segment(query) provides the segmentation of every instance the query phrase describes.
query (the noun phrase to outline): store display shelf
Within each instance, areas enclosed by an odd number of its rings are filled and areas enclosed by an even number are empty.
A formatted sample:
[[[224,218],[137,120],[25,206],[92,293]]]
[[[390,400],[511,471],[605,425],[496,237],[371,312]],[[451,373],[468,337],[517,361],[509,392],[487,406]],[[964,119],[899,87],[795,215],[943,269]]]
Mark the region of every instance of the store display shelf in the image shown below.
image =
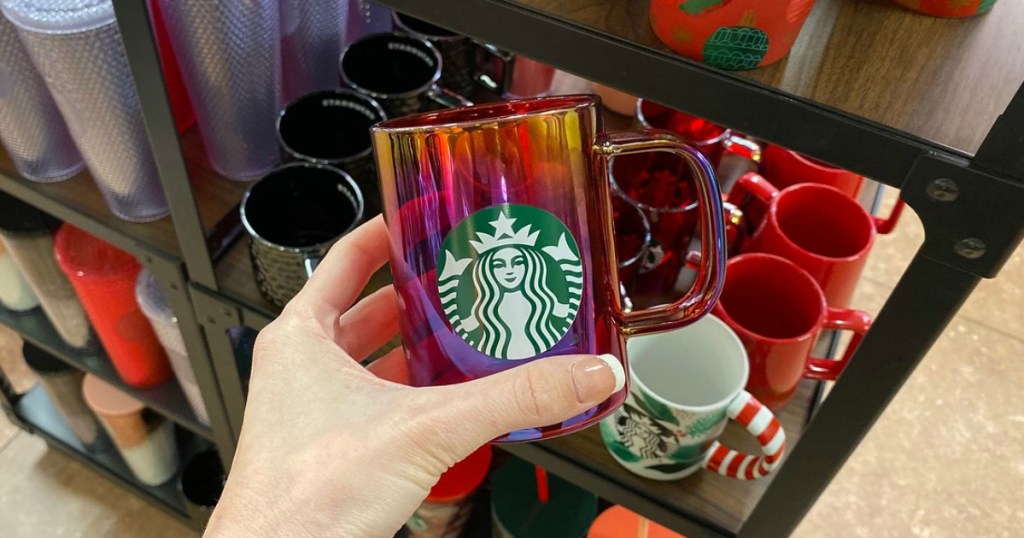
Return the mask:
[[[213,433],[210,427],[200,422],[196,417],[176,380],[172,379],[156,387],[145,389],[131,387],[123,382],[105,352],[90,353],[76,350],[66,345],[61,339],[42,311],[38,309],[23,313],[14,313],[0,308],[0,323],[16,331],[27,341],[43,349],[55,357],[74,367],[95,375],[117,387],[146,404],[150,408],[188,430],[206,439],[213,439]]]
[[[602,442],[599,428],[591,427],[579,433],[543,442],[501,445],[504,450],[547,469],[563,478],[612,502],[623,506],[691,538],[707,536],[736,536],[764,493],[772,477],[756,481],[740,481],[703,471],[681,480],[665,482],[649,480],[630,473],[613,459]],[[811,416],[817,393],[817,382],[804,381],[792,401],[778,414],[786,433],[788,447],[795,445]],[[721,439],[727,445],[753,453],[758,452],[757,444],[743,428],[734,423],[729,423]]]
[[[144,260],[150,257],[158,257],[173,261],[182,259],[182,251],[170,216],[149,223],[132,223],[117,218],[108,208],[88,172],[84,171],[72,178],[61,182],[44,184],[26,180],[19,175],[6,153],[0,147],[0,189],[53,216],[80,228]],[[188,162],[196,201],[206,235],[213,243],[231,235],[237,222],[236,208],[247,184],[225,180],[208,171],[198,131],[194,128],[181,136],[182,145],[190,157]]]
[[[1024,63],[1018,62],[1022,47],[1017,30],[1024,21],[1024,2],[1000,2],[992,14],[974,19],[953,21],[923,16],[878,0],[818,0],[789,58],[775,65],[748,72],[724,72],[672,54],[654,35],[647,18],[650,0],[466,0],[455,10],[445,3],[414,0],[380,0],[382,4],[637,95],[647,97],[893,185],[900,186],[920,154],[931,151],[959,157],[975,152],[1024,79]]]
[[[52,405],[41,387],[36,387],[18,400],[14,410],[17,416],[28,428],[30,432],[43,438],[50,446],[83,463],[147,501],[193,527],[197,527],[186,513],[184,503],[176,486],[176,478],[158,486],[147,486],[138,482],[121,458],[113,448],[103,451],[92,451],[85,449],[66,425],[60,415]],[[179,450],[184,460],[208,447],[208,445],[179,431]]]

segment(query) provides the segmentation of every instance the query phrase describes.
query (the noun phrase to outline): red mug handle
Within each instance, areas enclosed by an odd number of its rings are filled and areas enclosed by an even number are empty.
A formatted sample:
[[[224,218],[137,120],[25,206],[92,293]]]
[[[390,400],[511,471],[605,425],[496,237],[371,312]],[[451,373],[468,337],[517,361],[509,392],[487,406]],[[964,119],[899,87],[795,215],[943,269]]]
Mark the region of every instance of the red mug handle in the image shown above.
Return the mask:
[[[904,209],[905,204],[902,199],[898,199],[895,204],[888,217],[884,218],[877,217],[873,217],[877,233],[884,235],[891,233],[895,228]]]
[[[848,330],[854,332],[853,337],[841,359],[837,361],[823,358],[811,357],[804,376],[811,379],[829,381],[836,381],[859,346],[864,336],[871,327],[872,319],[867,313],[859,310],[829,307],[824,328],[838,330]]]
[[[724,282],[726,254],[722,199],[712,166],[702,154],[669,131],[656,130],[614,132],[600,135],[594,145],[595,169],[604,175],[604,201],[608,222],[612,223],[610,184],[610,170],[612,157],[654,151],[663,151],[675,154],[687,162],[693,172],[700,212],[701,247],[701,261],[695,286],[683,297],[671,304],[641,310],[625,311],[617,301],[613,301],[613,313],[623,332],[628,335],[639,335],[682,327],[708,313],[719,297]],[[613,249],[608,249],[611,258],[608,262],[610,267],[617,267]]]
[[[728,195],[726,201],[738,207],[741,207],[749,196],[767,206],[774,197],[778,195],[780,191],[766,179],[757,173],[751,172],[741,176]]]

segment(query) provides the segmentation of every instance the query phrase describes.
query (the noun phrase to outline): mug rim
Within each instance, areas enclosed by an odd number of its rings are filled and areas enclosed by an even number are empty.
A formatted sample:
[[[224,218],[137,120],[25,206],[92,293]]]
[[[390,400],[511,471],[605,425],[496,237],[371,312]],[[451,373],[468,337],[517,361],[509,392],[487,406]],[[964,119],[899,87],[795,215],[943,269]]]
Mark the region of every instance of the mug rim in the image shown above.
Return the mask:
[[[601,99],[593,94],[571,94],[565,95],[539,97],[517,100],[501,101],[416,114],[389,119],[372,127],[371,132],[401,133],[462,128],[476,128],[483,122],[490,124],[516,122],[527,118],[592,107],[596,108]],[[524,105],[530,106],[529,110],[518,110],[512,107],[520,107]],[[460,117],[475,114],[479,116],[462,119]]]
[[[644,129],[651,130],[659,129],[666,130],[675,134],[684,141],[684,143],[698,147],[716,144],[720,144],[729,139],[732,135],[732,129],[693,115],[672,108],[652,100],[640,97],[637,101],[636,108],[636,119]],[[643,105],[645,102],[664,107],[674,113],[680,113],[698,119],[705,121],[722,129],[722,132],[716,137],[701,141],[692,141],[684,139],[682,136],[669,129],[665,128],[654,127],[647,118],[643,111]]]
[[[302,161],[289,163],[276,168],[251,185],[244,194],[239,209],[241,222],[251,239],[266,247],[282,252],[287,252],[300,254],[323,251],[330,248],[338,239],[351,232],[361,223],[365,209],[365,203],[362,192],[352,177],[346,172],[338,168],[323,164]],[[277,244],[265,238],[257,232],[249,221],[247,210],[247,204],[254,188],[261,184],[274,173],[291,168],[315,168],[339,174],[341,179],[352,191],[356,199],[357,204],[355,217],[352,224],[339,234],[326,241],[304,247],[293,247]]]
[[[772,148],[783,151],[802,165],[809,167],[821,172],[837,175],[852,175],[862,177],[855,173],[842,168],[819,161],[814,160],[800,153],[776,144],[766,144],[765,153]]]
[[[392,32],[375,33],[364,36],[345,47],[338,59],[338,72],[343,82],[356,91],[376,99],[395,99],[418,96],[423,94],[435,86],[441,78],[443,69],[443,58],[435,46],[428,40],[411,34]],[[369,89],[352,81],[344,69],[344,60],[354,46],[361,43],[383,37],[389,37],[393,39],[410,40],[426,46],[433,54],[437,61],[437,68],[428,82],[412,90],[395,93],[384,93]]]
[[[695,323],[683,328],[643,336],[643,338],[662,338],[669,337],[680,331],[693,330],[699,323],[706,322],[711,323],[726,333],[730,341],[739,352],[739,361],[741,374],[738,380],[738,386],[729,392],[728,396],[711,404],[701,405],[687,405],[672,401],[654,392],[639,378],[633,365],[629,364],[630,380],[632,385],[657,401],[672,408],[694,413],[707,413],[726,408],[744,391],[748,381],[750,368],[748,355],[742,342],[734,330],[724,321],[716,315],[709,313]],[[633,355],[629,350],[629,341],[627,341],[627,358],[631,363]]]
[[[802,341],[814,335],[824,324],[828,315],[828,307],[826,298],[821,287],[813,277],[804,269],[797,264],[786,258],[771,253],[744,253],[731,258],[727,263],[727,272],[729,264],[746,260],[769,260],[775,263],[782,263],[791,267],[799,277],[812,285],[817,292],[820,306],[818,319],[814,326],[807,331],[796,336],[781,338],[764,335],[753,331],[735,321],[720,299],[715,305],[716,317],[726,323],[735,334],[742,334],[748,338],[773,344],[788,344]]]
[[[867,256],[873,246],[877,233],[877,226],[872,216],[864,207],[837,188],[830,185],[818,183],[798,183],[782,189],[770,202],[766,217],[777,231],[780,238],[787,246],[801,253],[814,259],[829,262],[852,262]],[[836,196],[843,199],[845,203],[855,206],[869,226],[868,236],[867,240],[861,249],[855,253],[847,256],[833,257],[810,251],[794,242],[782,227],[778,217],[778,209],[783,198],[805,190],[828,192],[830,196]]]
[[[372,143],[364,150],[352,155],[334,159],[319,158],[301,153],[294,149],[284,138],[281,131],[282,122],[291,108],[303,101],[326,95],[339,95],[360,100],[378,114],[381,119],[376,122],[387,121],[387,115],[379,103],[373,97],[357,91],[342,88],[336,89],[322,90],[303,95],[294,99],[286,104],[279,113],[276,119],[275,126],[276,135],[281,148],[291,157],[308,163],[325,165],[348,164],[369,156],[373,150]]]

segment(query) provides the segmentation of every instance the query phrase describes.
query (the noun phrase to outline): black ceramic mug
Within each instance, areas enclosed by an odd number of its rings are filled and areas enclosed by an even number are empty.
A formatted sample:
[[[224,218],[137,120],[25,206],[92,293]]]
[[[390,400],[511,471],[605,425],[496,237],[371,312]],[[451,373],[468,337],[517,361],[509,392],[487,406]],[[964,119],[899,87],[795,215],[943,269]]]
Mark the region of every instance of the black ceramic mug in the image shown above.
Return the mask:
[[[195,455],[183,467],[179,478],[178,489],[185,501],[186,510],[191,519],[204,530],[215,507],[221,496],[226,482],[226,475],[217,451],[209,450]]]
[[[442,75],[440,81],[444,86],[462,95],[472,95],[475,89],[480,86],[499,95],[504,95],[508,92],[512,77],[513,55],[508,52],[413,17],[396,12],[393,14],[395,30],[429,41],[442,55]]]
[[[328,90],[314,93],[301,97],[285,107],[278,119],[277,132],[279,143],[287,159],[334,166],[350,174],[364,194],[365,215],[368,219],[380,212],[379,185],[376,173],[369,130],[371,126],[386,119],[386,114],[378,103],[370,97],[348,90]]]
[[[374,99],[383,107],[390,119],[427,110],[433,105],[448,108],[472,105],[472,103],[454,92],[439,85],[442,74],[443,62],[441,54],[429,41],[414,36],[391,33],[384,33],[367,36],[349,45],[342,54],[339,64],[339,73],[343,83],[357,91]]]
[[[262,294],[273,304],[282,307],[300,290],[334,242],[357,226],[364,216],[363,194],[355,182],[347,173],[331,166],[308,163],[291,163],[275,170],[253,185],[244,196],[241,206],[241,219],[250,237],[250,253],[257,284]]]

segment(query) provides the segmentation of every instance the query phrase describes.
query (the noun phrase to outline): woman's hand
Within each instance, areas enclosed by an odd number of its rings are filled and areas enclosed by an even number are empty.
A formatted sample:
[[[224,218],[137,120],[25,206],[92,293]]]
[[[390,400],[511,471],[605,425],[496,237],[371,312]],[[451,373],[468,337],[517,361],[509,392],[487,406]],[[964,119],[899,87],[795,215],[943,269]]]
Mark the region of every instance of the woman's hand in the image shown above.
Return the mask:
[[[421,503],[442,472],[490,440],[513,430],[559,423],[602,402],[622,386],[624,375],[619,362],[592,356],[563,356],[537,361],[489,377],[457,385],[426,388],[405,387],[408,377],[403,350],[395,350],[365,369],[359,363],[394,337],[398,329],[397,299],[393,287],[384,288],[353,305],[372,274],[386,262],[389,238],[380,216],[337,242],[305,287],[257,339],[244,424],[228,483],[206,534],[211,537],[391,537]]]

